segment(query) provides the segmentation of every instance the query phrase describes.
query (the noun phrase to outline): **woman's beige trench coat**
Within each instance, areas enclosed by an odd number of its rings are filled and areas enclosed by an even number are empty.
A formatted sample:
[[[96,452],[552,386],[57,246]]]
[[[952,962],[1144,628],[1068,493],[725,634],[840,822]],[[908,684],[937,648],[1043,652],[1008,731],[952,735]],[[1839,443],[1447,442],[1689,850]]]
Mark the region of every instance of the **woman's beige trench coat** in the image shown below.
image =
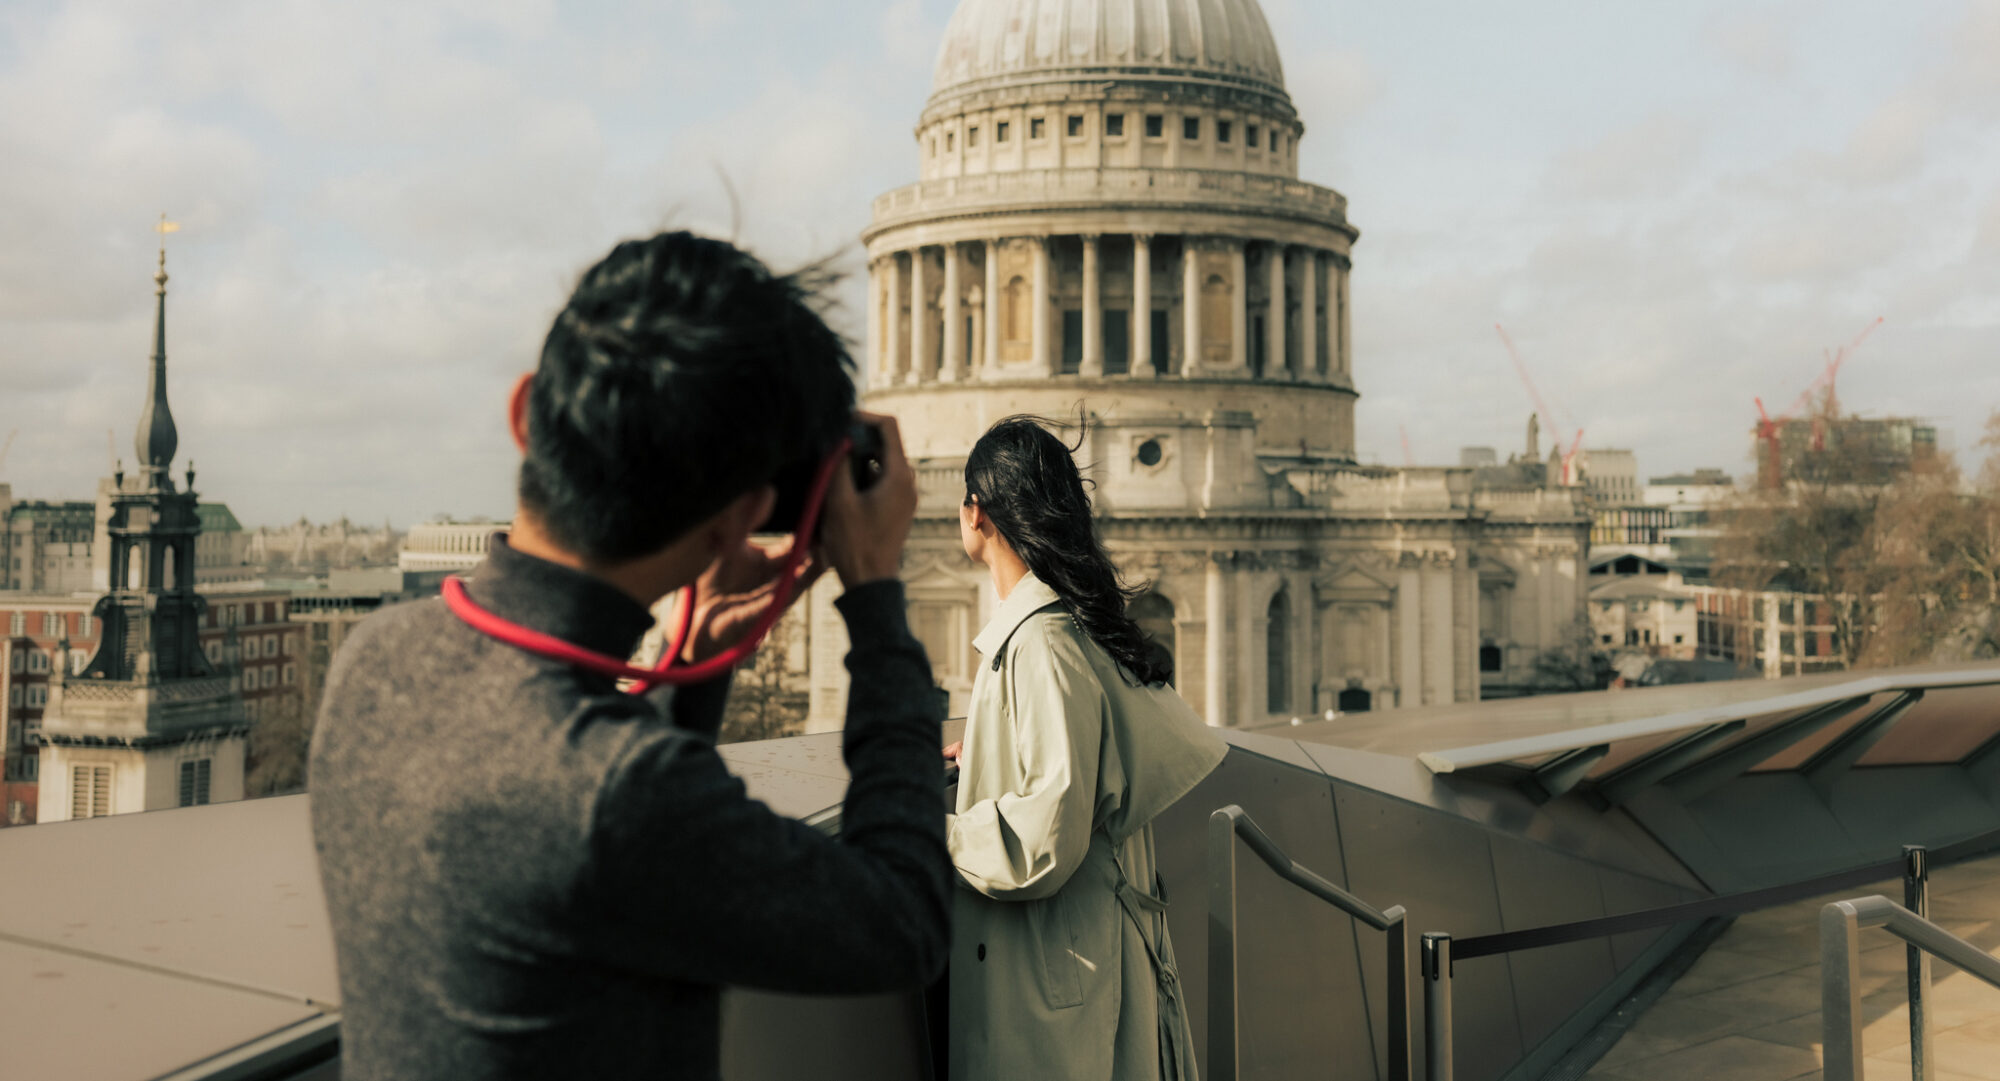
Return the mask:
[[[1155,880],[1151,821],[1216,767],[1227,747],[1171,689],[1132,686],[1107,653],[1073,624],[1051,588],[1031,575],[1021,580],[974,642],[981,655],[965,731],[956,812],[948,818],[948,843],[960,877],[950,975],[950,1081],[1194,1081],[1196,1070]]]

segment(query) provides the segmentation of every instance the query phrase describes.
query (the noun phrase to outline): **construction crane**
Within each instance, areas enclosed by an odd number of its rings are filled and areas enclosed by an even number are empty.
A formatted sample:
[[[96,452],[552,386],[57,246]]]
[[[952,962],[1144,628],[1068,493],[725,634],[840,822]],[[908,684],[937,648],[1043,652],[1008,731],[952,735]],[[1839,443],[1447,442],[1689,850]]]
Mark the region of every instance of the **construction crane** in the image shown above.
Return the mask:
[[[1551,438],[1559,451],[1561,446],[1561,433],[1564,427],[1549,408],[1537,389],[1513,342],[1500,324],[1496,323],[1495,328],[1513,363],[1519,377],[1526,388],[1544,427],[1550,432]],[[1573,484],[1575,479],[1575,461],[1585,431],[1579,427],[1576,431],[1568,450],[1562,453],[1560,460],[1560,482],[1564,485]]]
[[[1847,345],[1827,357],[1824,369],[1799,395],[1788,409],[1774,418],[1770,415],[1760,397],[1752,398],[1759,415],[1757,438],[1764,449],[1764,460],[1760,465],[1760,481],[1763,487],[1774,488],[1783,486],[1781,439],[1781,430],[1823,394],[1824,407],[1814,419],[1812,446],[1813,451],[1824,451],[1824,414],[1837,414],[1838,405],[1836,383],[1840,369],[1856,350],[1884,321],[1886,317],[1878,317]]]
[[[1414,467],[1415,463],[1410,441],[1406,425],[1398,424],[1405,467]]]

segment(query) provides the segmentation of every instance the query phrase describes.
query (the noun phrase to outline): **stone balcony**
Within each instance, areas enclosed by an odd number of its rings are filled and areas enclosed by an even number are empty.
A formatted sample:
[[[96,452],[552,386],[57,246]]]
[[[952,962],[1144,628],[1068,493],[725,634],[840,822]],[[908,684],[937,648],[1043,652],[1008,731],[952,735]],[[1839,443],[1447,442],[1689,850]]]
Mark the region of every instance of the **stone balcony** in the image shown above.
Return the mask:
[[[237,727],[245,723],[240,700],[232,691],[228,677],[216,677],[149,684],[136,682],[72,679],[53,684],[39,742],[142,742],[209,729]]]
[[[1346,228],[1346,198],[1334,190],[1286,177],[1235,171],[1142,167],[1031,170],[983,174],[927,180],[885,193],[873,201],[873,231],[941,216],[1015,208],[1044,212],[1055,209],[1109,205],[1269,214],[1277,212],[1333,227]]]

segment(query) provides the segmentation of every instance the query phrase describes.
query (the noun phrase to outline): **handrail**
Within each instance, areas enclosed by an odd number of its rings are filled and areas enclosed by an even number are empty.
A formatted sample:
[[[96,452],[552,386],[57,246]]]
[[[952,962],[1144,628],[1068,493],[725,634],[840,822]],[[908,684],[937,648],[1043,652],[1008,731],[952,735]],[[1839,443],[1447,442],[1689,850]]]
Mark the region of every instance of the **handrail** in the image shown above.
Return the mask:
[[[1236,942],[1237,910],[1236,839],[1240,837],[1248,848],[1281,878],[1376,930],[1385,931],[1388,989],[1387,1034],[1387,1081],[1410,1081],[1410,1030],[1408,1007],[1408,957],[1406,911],[1401,905],[1381,911],[1290,858],[1238,805],[1228,805],[1211,813],[1209,829],[1209,979],[1208,1076],[1211,1081],[1236,1081],[1239,1073],[1240,1008]]]
[[[1907,942],[1912,948],[1940,958],[2000,990],[2000,960],[1922,916],[1879,895],[1828,903],[1820,913],[1824,1065],[1825,1081],[1859,1081],[1863,1074],[1860,1017],[1859,929],[1878,926]],[[1932,1065],[1928,1016],[1922,988],[1913,974],[1911,984],[1912,1070],[1915,1081],[1928,1081]]]
[[[1248,815],[1239,805],[1229,805],[1212,813],[1211,822],[1218,817],[1226,817],[1230,823],[1230,830],[1238,837],[1278,875],[1350,915],[1362,920],[1377,930],[1387,930],[1406,915],[1402,906],[1393,906],[1388,911],[1379,910],[1352,894],[1292,860]]]
[[[1879,881],[1903,871],[1904,863],[1899,859],[1879,862],[1805,880],[1606,917],[1598,917],[1564,924],[1496,933],[1456,940],[1453,947],[1453,957],[1465,960],[1622,934],[1705,918],[1737,915]]]
[[[1453,961],[1488,956],[1652,928],[1704,917],[1733,916],[1880,879],[1900,870],[1904,879],[1906,900],[1919,916],[1927,911],[1928,871],[2000,850],[2000,829],[1930,852],[1920,846],[1904,846],[1903,858],[1776,886],[1624,914],[1532,929],[1479,936],[1455,942],[1450,933],[1426,932],[1421,938],[1425,1009],[1424,1032],[1427,1047],[1426,1076],[1430,1081],[1450,1081],[1454,1068],[1450,1057]],[[1929,981],[1928,961],[1913,943],[1909,958],[1913,1063],[1919,1081],[1928,1081],[1923,1064],[1930,1059],[1927,1021],[1923,1017],[1923,1000]],[[1835,1078],[1829,1065],[1826,1081]]]
[[[1451,956],[1464,960],[1627,933],[1708,917],[1736,915],[1909,873],[1903,857],[1773,886],[1616,915],[1455,940]],[[1928,852],[1926,863],[1931,870],[2000,852],[2000,830],[1995,830]]]

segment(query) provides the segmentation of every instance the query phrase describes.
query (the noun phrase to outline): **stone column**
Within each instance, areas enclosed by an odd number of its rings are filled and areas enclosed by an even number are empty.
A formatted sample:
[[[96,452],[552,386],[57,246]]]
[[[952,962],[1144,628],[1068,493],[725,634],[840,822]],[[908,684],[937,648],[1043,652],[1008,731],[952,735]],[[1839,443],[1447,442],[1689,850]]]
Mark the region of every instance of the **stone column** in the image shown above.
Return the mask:
[[[866,321],[865,368],[863,374],[865,382],[877,386],[883,385],[882,373],[885,365],[882,310],[883,306],[883,287],[880,260],[870,259],[867,265],[868,284]]]
[[[1329,301],[1329,321],[1337,320],[1337,332],[1330,329],[1331,341],[1338,344],[1338,359],[1329,366],[1343,374],[1349,374],[1351,359],[1351,332],[1349,266],[1345,259],[1329,268],[1329,277],[1333,295]]]
[[[992,379],[999,377],[1001,360],[1001,292],[999,280],[999,246],[996,240],[985,240],[985,289],[984,350],[981,368],[981,378]]]
[[[1183,333],[1184,345],[1180,372],[1185,378],[1199,374],[1201,366],[1202,310],[1202,284],[1199,255],[1194,236],[1183,236]]]
[[[1239,568],[1234,577],[1234,599],[1237,612],[1236,658],[1237,680],[1235,723],[1238,727],[1252,727],[1262,723],[1268,714],[1268,673],[1264,667],[1268,662],[1268,609],[1256,605],[1256,596],[1261,592],[1259,576],[1246,568]]]
[[[1232,318],[1231,361],[1233,367],[1240,373],[1247,369],[1247,325],[1248,311],[1246,242],[1238,240],[1231,243],[1232,270],[1232,301],[1230,309]]]
[[[1101,377],[1104,373],[1100,260],[1100,236],[1086,234],[1082,237],[1083,249],[1083,298],[1082,327],[1083,340],[1079,375],[1086,377]]]
[[[1151,311],[1152,295],[1150,251],[1151,236],[1147,234],[1134,234],[1133,239],[1133,296],[1128,337],[1131,353],[1128,374],[1134,378],[1152,378],[1155,374],[1152,361]]]
[[[953,242],[943,245],[944,277],[942,303],[943,365],[938,379],[942,382],[957,382],[965,377],[965,338],[961,314],[959,253],[957,244]]]
[[[928,332],[928,296],[927,267],[921,246],[912,250],[911,295],[911,361],[906,380],[911,383],[922,383],[934,379],[935,373],[931,366],[931,348]]]
[[[1265,374],[1266,378],[1279,378],[1285,373],[1287,366],[1287,321],[1286,272],[1287,260],[1286,247],[1282,244],[1274,244],[1271,248],[1268,265],[1269,279],[1268,290]]]
[[[1291,713],[1310,719],[1317,706],[1313,696],[1315,675],[1319,667],[1319,657],[1314,643],[1317,606],[1310,575],[1304,572],[1294,571],[1286,574],[1290,618],[1289,641],[1292,663],[1290,674]]]
[[[1204,668],[1205,720],[1212,726],[1223,726],[1226,722],[1226,678],[1225,653],[1227,617],[1223,562],[1227,557],[1220,552],[1211,554],[1206,570],[1204,623]]]
[[[1320,301],[1320,292],[1317,282],[1318,253],[1310,249],[1302,251],[1300,296],[1302,308],[1301,344],[1301,360],[1296,377],[1304,381],[1316,381],[1322,376],[1317,361],[1319,336],[1318,331],[1318,309]]]
[[[1053,377],[1060,374],[1060,359],[1053,350],[1051,327],[1051,284],[1049,237],[1032,238],[1033,250],[1033,271],[1031,287],[1032,355],[1037,374]]]
[[[904,380],[904,353],[902,341],[901,308],[905,294],[902,259],[898,253],[891,253],[886,260],[890,272],[886,291],[886,302],[882,383],[885,387]]]
[[[1398,685],[1398,708],[1414,706],[1423,703],[1423,650],[1424,642],[1421,611],[1421,585],[1420,562],[1413,556],[1406,553],[1398,571],[1394,600],[1395,641],[1396,649],[1395,679]]]

